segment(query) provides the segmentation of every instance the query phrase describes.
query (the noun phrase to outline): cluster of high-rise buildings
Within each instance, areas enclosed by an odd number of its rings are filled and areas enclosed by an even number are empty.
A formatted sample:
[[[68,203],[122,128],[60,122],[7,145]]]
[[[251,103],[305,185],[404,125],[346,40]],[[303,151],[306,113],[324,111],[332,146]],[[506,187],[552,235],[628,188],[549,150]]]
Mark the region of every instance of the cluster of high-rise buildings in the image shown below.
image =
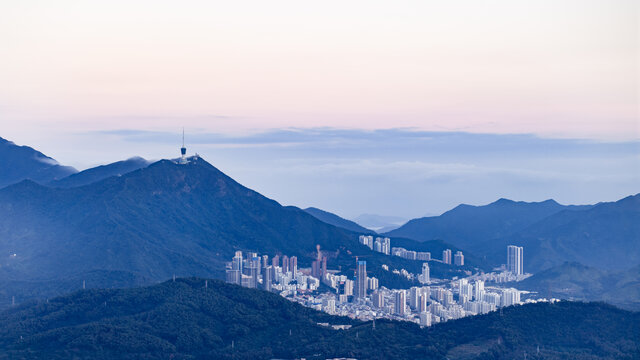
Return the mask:
[[[389,289],[382,287],[367,293],[365,297],[355,296],[350,300],[343,295],[338,295],[331,293],[313,294],[309,293],[301,294],[294,300],[308,306],[336,315],[347,316],[364,320],[371,320],[377,318],[385,318],[415,322],[423,326],[429,326],[433,323],[494,311],[500,307],[521,304],[520,292],[512,288],[485,287],[484,281],[476,279],[472,282],[465,278],[438,286],[428,286],[412,287],[408,289]]]
[[[391,247],[391,240],[387,237],[377,237],[374,241],[374,237],[370,235],[359,235],[359,242],[364,245],[375,251],[390,255],[399,257],[410,260],[426,261],[430,261],[432,260],[430,252],[423,252],[406,249],[402,247]],[[457,266],[464,266],[464,256],[462,251],[457,251],[453,257],[453,264]],[[442,263],[452,265],[452,249],[445,249],[442,254]]]
[[[410,260],[429,261],[431,260],[431,252],[419,252],[411,250],[406,249],[401,247],[393,247],[391,250],[391,255],[396,256]]]
[[[293,256],[289,257],[285,255],[281,259],[279,255],[275,255],[270,262],[268,255],[258,256],[258,253],[249,253],[244,257],[242,251],[236,251],[234,256],[231,262],[227,263],[226,276],[226,281],[235,284],[250,288],[260,288],[269,291],[284,291],[285,294],[294,293],[299,290],[313,290],[317,289],[320,283],[318,279],[307,275],[299,271],[298,266],[297,257]]]
[[[424,262],[421,273],[416,276],[421,285],[405,289],[391,289],[380,287],[378,279],[367,275],[367,261],[356,259],[355,276],[340,275],[334,270],[327,270],[327,259],[317,247],[317,256],[310,269],[298,269],[297,256],[275,255],[270,261],[267,255],[260,256],[256,253],[249,253],[244,257],[242,251],[237,251],[231,262],[227,263],[227,282],[247,287],[279,292],[283,296],[307,306],[333,314],[368,320],[382,317],[415,322],[423,326],[429,326],[433,323],[494,311],[500,307],[521,304],[521,292],[513,288],[485,287],[485,280],[497,283],[523,279],[523,247],[509,245],[507,252],[507,270],[502,272],[481,273],[447,283],[431,283],[429,263]],[[359,241],[368,247],[389,250],[389,254],[416,260],[430,261],[430,253],[422,253],[399,248],[390,248],[390,239],[362,235]],[[464,256],[460,250],[453,255],[453,263],[458,266],[464,266]],[[452,262],[450,249],[444,249],[442,262],[448,264]],[[321,282],[334,290],[319,294],[312,292],[318,289]],[[415,281],[415,276],[403,270],[393,272]],[[388,266],[382,265],[383,270],[389,271]]]
[[[390,238],[386,237],[376,237],[374,242],[373,236],[369,235],[359,235],[359,242],[364,245],[368,246],[371,250],[388,255],[390,254],[391,248]]]

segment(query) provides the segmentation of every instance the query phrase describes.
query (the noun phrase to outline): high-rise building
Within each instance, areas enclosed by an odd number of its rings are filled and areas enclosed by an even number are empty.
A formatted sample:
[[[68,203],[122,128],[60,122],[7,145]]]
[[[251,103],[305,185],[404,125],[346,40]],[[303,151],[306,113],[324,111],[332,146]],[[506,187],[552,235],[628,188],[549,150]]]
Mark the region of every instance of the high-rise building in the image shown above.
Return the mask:
[[[343,288],[343,294],[347,296],[351,296],[353,295],[354,285],[354,281],[352,280],[348,280],[348,279],[344,281]]]
[[[428,263],[424,262],[422,266],[422,272],[419,277],[419,282],[421,282],[423,284],[429,283],[430,281],[430,269]]]
[[[518,304],[520,303],[520,292],[516,289],[504,289],[502,295],[501,302],[502,306],[508,306]]]
[[[507,270],[515,275],[520,275],[524,274],[523,267],[523,247],[513,246],[515,245],[509,245],[507,250]]]
[[[405,316],[406,312],[406,295],[405,290],[397,290],[395,294],[395,309],[394,313],[399,316]]]
[[[414,310],[418,309],[419,305],[419,300],[421,293],[420,288],[416,287],[411,287],[409,291],[409,306]]]
[[[289,259],[289,269],[292,273],[294,277],[294,279],[298,268],[297,261],[297,257],[295,256],[291,256]]]
[[[443,251],[442,262],[446,264],[451,264],[451,253],[452,253],[450,249],[447,249]]]
[[[268,267],[264,268],[263,275],[263,289],[267,291],[271,291],[271,288],[273,280],[273,274],[274,276],[273,269],[275,269],[271,266],[266,266]]]
[[[381,309],[384,307],[384,298],[383,293],[379,291],[374,291],[371,296],[374,307]]]
[[[377,290],[379,286],[379,282],[377,278],[373,277],[368,277],[367,280],[368,286],[367,284],[367,289],[370,290]]]
[[[431,326],[431,315],[429,312],[423,311],[424,312],[420,312],[420,326],[424,326],[428,327]]]
[[[328,298],[323,300],[323,307],[324,311],[330,314],[336,313],[335,312],[335,303],[336,303],[335,299],[331,298]]]
[[[257,255],[251,259],[251,260],[249,264],[249,271],[251,279],[250,278],[249,286],[247,287],[253,288],[257,288],[258,282],[258,278],[260,266],[260,259]]]
[[[358,261],[357,264],[356,275],[355,294],[354,294],[356,298],[362,298],[366,297],[367,287],[366,261]]]
[[[482,301],[484,293],[484,281],[480,280],[476,280],[474,286],[474,300],[477,301]]]
[[[464,264],[464,256],[462,252],[463,251],[457,251],[455,255],[454,256],[454,264],[457,266],[463,266]]]
[[[268,255],[263,255],[262,258],[263,261],[262,266],[264,268],[266,268],[270,265],[268,259]]]
[[[285,254],[282,258],[282,270],[283,274],[286,274],[289,270],[289,257],[286,255]]]
[[[241,251],[236,251],[231,264],[231,269],[227,271],[227,282],[236,284],[241,286],[243,267],[243,259]]]
[[[322,259],[321,271],[320,276],[321,280],[326,275],[327,271],[327,260],[326,256],[323,256]]]
[[[423,312],[427,311],[428,295],[422,292],[421,293],[419,297],[418,310],[419,312]]]
[[[272,259],[272,265],[275,269],[275,267],[279,267],[280,265],[279,263],[280,259],[279,255],[275,255]]]

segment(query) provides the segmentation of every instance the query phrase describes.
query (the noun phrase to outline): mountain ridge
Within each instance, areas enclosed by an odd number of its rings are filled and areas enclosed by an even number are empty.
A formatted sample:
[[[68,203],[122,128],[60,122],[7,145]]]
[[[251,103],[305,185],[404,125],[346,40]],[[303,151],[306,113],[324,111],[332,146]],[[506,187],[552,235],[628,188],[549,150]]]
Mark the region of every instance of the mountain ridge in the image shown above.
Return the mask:
[[[23,180],[28,179],[43,183],[66,177],[78,171],[72,167],[60,165],[57,161],[28,146],[18,146],[13,142],[0,137],[0,188],[17,183]]]

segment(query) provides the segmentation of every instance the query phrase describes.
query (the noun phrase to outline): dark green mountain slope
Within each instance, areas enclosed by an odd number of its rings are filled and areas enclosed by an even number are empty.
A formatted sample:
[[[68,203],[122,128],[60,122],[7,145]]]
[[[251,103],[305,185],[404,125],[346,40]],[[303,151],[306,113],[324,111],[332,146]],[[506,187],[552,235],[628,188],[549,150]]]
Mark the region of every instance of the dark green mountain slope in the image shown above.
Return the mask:
[[[30,147],[26,146],[19,146],[7,140],[0,138],[0,188],[17,183],[26,179],[30,179],[37,182],[44,183],[54,180],[66,177],[76,172],[74,168],[60,165],[53,159]]]
[[[194,156],[188,164],[180,165],[166,159],[119,177],[112,177],[84,186],[65,189],[49,188],[27,181],[0,190],[0,295],[5,305],[14,296],[23,301],[22,293],[34,294],[36,289],[20,289],[16,284],[52,284],[59,280],[80,279],[91,273],[129,272],[131,279],[165,280],[173,275],[222,277],[225,264],[236,250],[253,251],[271,255],[278,253],[299,256],[300,266],[309,266],[319,243],[329,258],[329,268],[340,268],[352,276],[356,256],[366,259],[372,275],[380,274],[381,285],[410,286],[400,277],[382,271],[382,263],[397,269],[404,268],[415,273],[419,272],[421,263],[375,253],[357,242],[358,235],[325,223],[295,207],[285,207],[239,184],[202,159]],[[108,277],[88,282],[89,287],[109,287],[113,282]],[[434,277],[459,269],[449,268],[434,268]],[[43,295],[49,296],[52,292],[37,288]],[[13,289],[16,293],[2,293]]]
[[[324,222],[340,228],[346,229],[350,231],[359,233],[364,234],[376,233],[373,231],[365,228],[352,221],[343,218],[339,216],[329,212],[324,211],[320,209],[312,207],[307,208],[303,210],[312,215],[318,219]]]
[[[506,258],[505,247],[509,244],[524,246],[524,263],[525,271],[533,273],[562,264],[566,261],[576,262],[599,269],[621,271],[640,264],[640,193],[615,202],[601,203],[587,210],[581,211],[562,211],[546,218],[517,233],[505,238],[491,240],[484,244],[489,259],[495,261]]]
[[[134,157],[129,159],[84,170],[61,179],[50,182],[48,185],[55,187],[66,188],[81,186],[96,182],[112,176],[120,176],[147,166],[151,163],[150,162],[140,157]]]
[[[638,314],[624,311],[600,303],[577,303],[535,304],[505,308],[502,314],[498,312],[449,322],[424,329],[407,322],[377,321],[375,331],[370,321],[366,323],[330,316],[298,305],[276,295],[210,280],[205,288],[205,280],[192,278],[166,282],[152,287],[118,290],[88,290],[43,302],[13,308],[0,313],[0,359],[210,359],[250,359],[295,358],[322,359],[332,357],[347,357],[363,359],[519,359],[526,351],[529,359],[634,359],[640,355],[640,318]],[[317,323],[354,325],[350,330],[335,330]]]
[[[483,250],[484,243],[488,240],[507,236],[523,229],[553,214],[566,209],[577,210],[589,208],[582,206],[563,206],[552,200],[540,202],[518,202],[506,199],[501,199],[490,204],[482,206],[474,206],[463,204],[439,216],[413,219],[401,227],[386,234],[390,236],[404,237],[422,241],[434,239],[441,239],[469,251]]]
[[[552,296],[558,298],[577,300],[598,301],[605,301],[614,305],[633,310],[640,311],[640,265],[631,269],[619,272],[608,272],[574,262],[565,262],[564,264],[542,271],[514,285],[520,289],[535,291],[544,297]]]

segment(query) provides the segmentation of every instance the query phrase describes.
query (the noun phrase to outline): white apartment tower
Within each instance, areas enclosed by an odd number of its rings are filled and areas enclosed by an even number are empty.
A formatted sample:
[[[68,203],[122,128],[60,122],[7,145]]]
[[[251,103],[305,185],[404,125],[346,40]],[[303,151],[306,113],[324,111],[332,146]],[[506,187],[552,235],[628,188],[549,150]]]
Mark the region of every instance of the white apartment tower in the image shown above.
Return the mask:
[[[523,247],[513,246],[515,245],[509,245],[507,251],[507,270],[515,275],[520,275],[524,274],[523,267]]]

